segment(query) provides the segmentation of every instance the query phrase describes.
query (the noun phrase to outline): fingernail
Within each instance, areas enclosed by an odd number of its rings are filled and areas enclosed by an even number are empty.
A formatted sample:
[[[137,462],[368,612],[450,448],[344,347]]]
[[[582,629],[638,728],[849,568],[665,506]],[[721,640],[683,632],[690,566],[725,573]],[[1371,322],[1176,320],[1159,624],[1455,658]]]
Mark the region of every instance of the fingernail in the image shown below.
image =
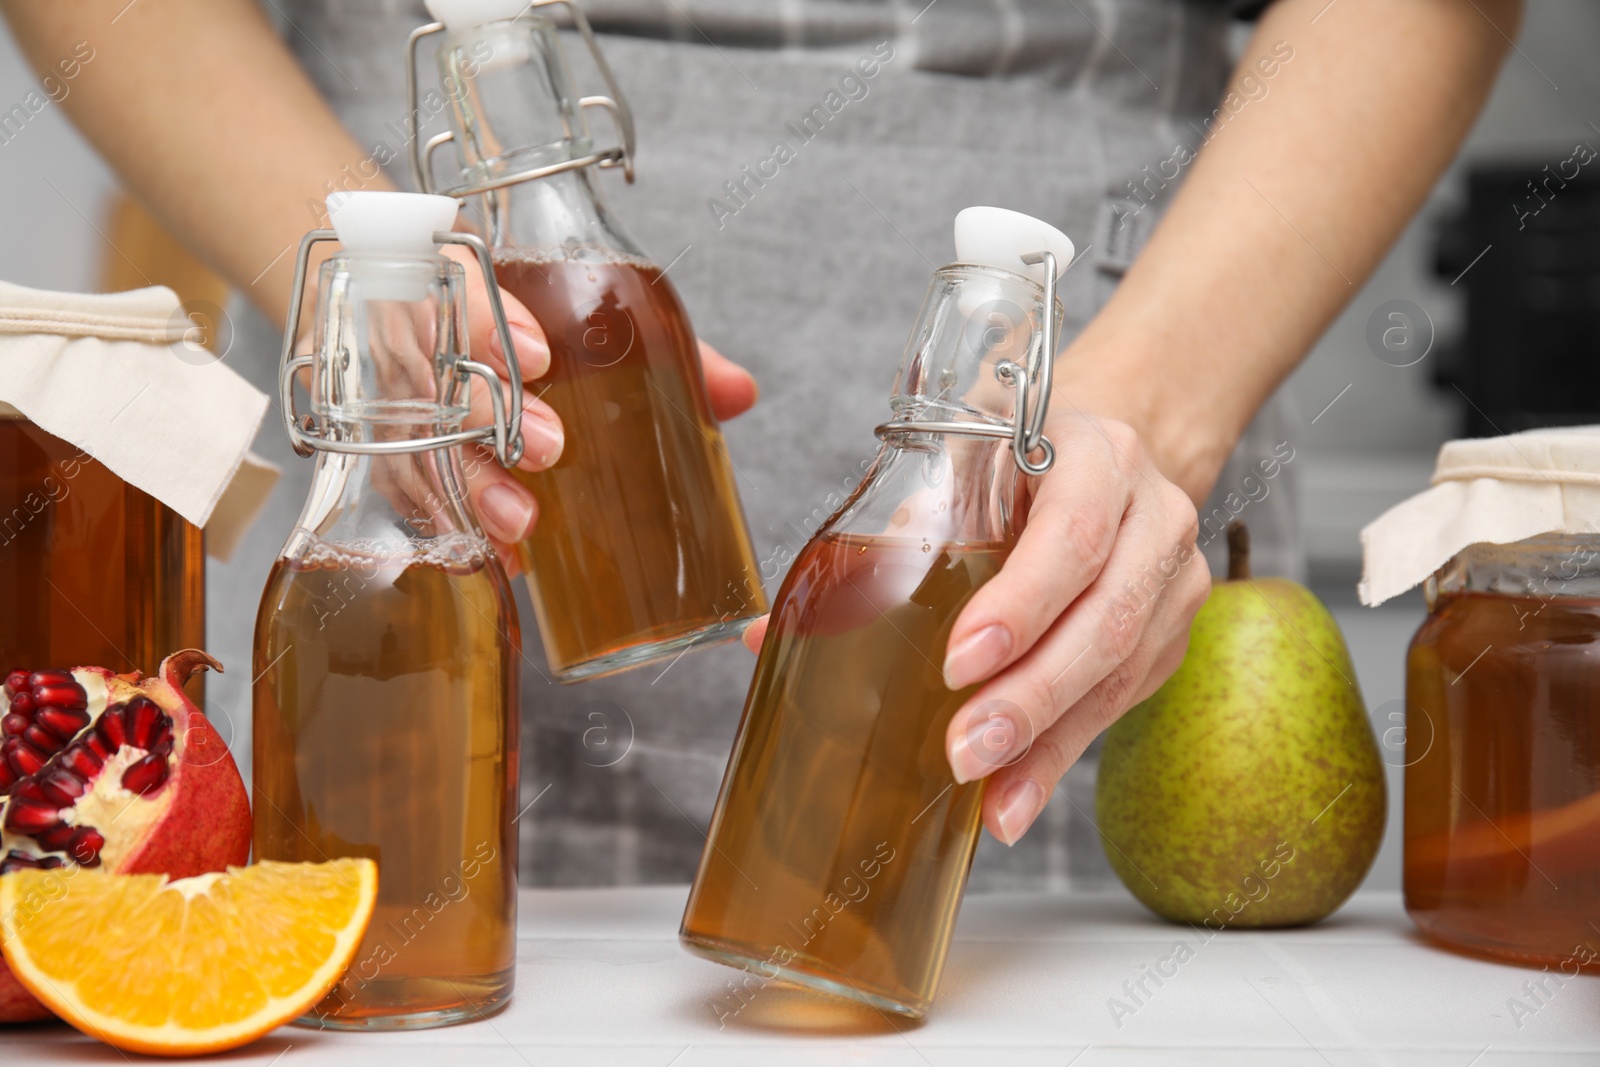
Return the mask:
[[[525,409],[522,426],[527,455],[535,461],[539,469],[544,469],[554,464],[564,449],[564,431],[559,421],[552,415],[547,415],[541,411]]]
[[[952,747],[950,759],[953,774],[958,784],[974,781],[1011,762],[1022,741],[1022,733],[1013,717],[1002,711],[988,709],[984,706],[969,712],[967,729],[958,736]]]
[[[510,329],[516,349],[520,372],[525,377],[534,374],[541,374],[548,366],[550,354],[548,346],[543,334],[529,327],[518,324],[511,324]]]
[[[478,508],[484,522],[494,528],[489,532],[500,535],[499,540],[518,541],[528,533],[535,515],[535,504],[524,492],[502,483],[489,486],[480,496]]]
[[[1025,779],[1012,785],[1003,797],[997,813],[1001,841],[1008,847],[1015,844],[1031,826],[1044,806],[1045,796],[1041,787],[1031,779]]]
[[[1010,633],[1002,624],[991,624],[970,635],[949,651],[943,668],[945,683],[950,690],[957,690],[987,677],[1001,665],[1011,650],[1012,642]]]

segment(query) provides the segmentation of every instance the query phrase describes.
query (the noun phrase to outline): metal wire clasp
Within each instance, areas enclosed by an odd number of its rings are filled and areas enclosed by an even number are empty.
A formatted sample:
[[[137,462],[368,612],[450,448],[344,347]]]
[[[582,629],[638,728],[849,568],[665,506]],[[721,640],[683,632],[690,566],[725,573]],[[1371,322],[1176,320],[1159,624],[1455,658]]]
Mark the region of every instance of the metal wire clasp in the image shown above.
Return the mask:
[[[1028,265],[1044,264],[1045,270],[1040,344],[1030,350],[1029,366],[1025,367],[1007,359],[995,367],[996,378],[1017,389],[1013,424],[1009,427],[978,422],[897,420],[878,425],[874,431],[880,439],[890,435],[921,432],[1004,438],[1011,437],[1013,454],[1017,466],[1028,475],[1041,475],[1052,469],[1056,450],[1043,432],[1052,388],[1056,335],[1054,312],[1057,300],[1059,267],[1053,252],[1042,251],[1021,255],[1021,262]],[[1036,462],[1030,458],[1036,450],[1042,457]]]
[[[418,47],[423,38],[446,30],[446,24],[437,21],[417,28],[409,35],[406,54],[407,98],[411,138],[409,155],[413,177],[421,191],[465,198],[526,181],[595,165],[604,168],[621,167],[628,184],[634,181],[635,132],[631,109],[598,45],[585,14],[572,0],[531,0],[523,11],[559,4],[567,8],[611,95],[582,97],[578,101],[579,108],[598,107],[610,114],[621,142],[614,147],[592,151],[578,158],[438,190],[433,180],[432,157],[435,150],[454,139],[454,132],[446,130],[421,143],[417,61]],[[562,115],[563,127],[568,139],[576,139],[577,134]]]
[[[485,278],[490,307],[505,358],[511,396],[508,401],[495,368],[463,356],[455,360],[453,381],[442,403],[454,405],[458,388],[470,388],[471,377],[476,374],[488,384],[493,416],[492,425],[427,438],[373,442],[342,441],[328,438],[314,414],[296,415],[294,407],[294,381],[298,372],[312,368],[316,355],[294,356],[310,250],[317,243],[339,241],[334,230],[320,229],[306,233],[299,244],[282,349],[279,384],[281,409],[290,441],[298,455],[307,457],[317,450],[357,454],[394,454],[423,451],[472,442],[491,442],[498,461],[507,469],[517,465],[525,449],[520,427],[523,407],[522,381],[514,343],[510,334],[487,246],[475,235],[451,231],[438,231],[433,234],[434,243],[464,245],[472,248]]]

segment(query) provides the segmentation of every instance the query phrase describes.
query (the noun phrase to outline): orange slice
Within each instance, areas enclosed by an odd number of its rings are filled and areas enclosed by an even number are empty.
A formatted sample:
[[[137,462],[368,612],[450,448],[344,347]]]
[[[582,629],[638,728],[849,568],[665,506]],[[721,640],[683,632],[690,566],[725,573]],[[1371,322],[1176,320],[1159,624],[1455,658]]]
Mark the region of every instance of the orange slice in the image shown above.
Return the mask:
[[[304,1013],[337,982],[354,955],[373,913],[377,887],[377,866],[367,859],[341,859],[317,864],[267,862],[174,881],[163,875],[120,875],[79,868],[16,871],[0,878],[0,951],[20,982],[50,1009],[83,1032],[122,1049],[157,1055],[188,1055],[233,1049]]]

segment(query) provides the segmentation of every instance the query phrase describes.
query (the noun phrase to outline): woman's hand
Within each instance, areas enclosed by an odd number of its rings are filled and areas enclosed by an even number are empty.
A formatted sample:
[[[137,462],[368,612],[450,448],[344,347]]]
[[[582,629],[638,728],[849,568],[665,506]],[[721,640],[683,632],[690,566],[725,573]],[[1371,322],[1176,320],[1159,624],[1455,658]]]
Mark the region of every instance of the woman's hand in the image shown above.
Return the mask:
[[[1210,590],[1209,572],[1196,547],[1196,509],[1189,496],[1160,473],[1134,430],[1126,424],[1070,410],[1053,414],[1046,432],[1057,450],[1054,468],[1030,484],[1030,515],[1016,547],[998,574],[978,590],[960,614],[951,633],[943,669],[951,690],[984,683],[950,720],[945,746],[958,783],[991,777],[983,808],[984,825],[1003,843],[1014,844],[1039,815],[1057,782],[1097,734],[1133,705],[1151,695],[1178,666],[1186,649],[1190,622]]]
[[[543,329],[528,309],[506,290],[500,289],[500,299],[516,351],[519,374],[524,384],[522,430],[525,451],[516,469],[533,472],[547,469],[558,461],[565,445],[565,430],[558,416],[542,399],[538,382],[550,368],[551,354]],[[497,462],[491,449],[475,444],[464,458],[469,494],[485,532],[513,572],[519,566],[514,546],[530,533],[538,516],[534,495]],[[470,352],[478,354],[506,380],[509,371],[503,347],[492,316],[485,282],[473,252],[461,246],[447,245],[442,252],[464,265]],[[701,341],[700,353],[710,404],[717,419],[733,418],[755,404],[757,385],[750,374]],[[474,379],[471,411],[465,424],[470,428],[492,423],[492,404],[484,382]]]
[[[1030,510],[1021,538],[999,573],[977,591],[958,617],[949,640],[943,669],[949,689],[982,685],[951,719],[945,745],[957,782],[993,777],[984,800],[984,820],[994,837],[1013,845],[1041,812],[1053,787],[1095,736],[1130,707],[1152,694],[1183,660],[1191,620],[1210,590],[1209,572],[1195,545],[1197,512],[1189,496],[1161,474],[1132,428],[1124,423],[1070,411],[1053,415],[1046,430],[1057,451],[1054,468],[1029,486]],[[754,652],[765,639],[767,616],[748,626],[743,640]]]

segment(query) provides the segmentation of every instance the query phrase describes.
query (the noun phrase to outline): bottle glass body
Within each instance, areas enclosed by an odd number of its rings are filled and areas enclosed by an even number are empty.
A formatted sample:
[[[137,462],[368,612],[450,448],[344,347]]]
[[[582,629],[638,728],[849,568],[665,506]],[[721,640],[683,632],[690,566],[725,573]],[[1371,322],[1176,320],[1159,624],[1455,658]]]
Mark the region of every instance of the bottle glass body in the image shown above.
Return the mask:
[[[972,594],[999,570],[1011,548],[1014,504],[1005,490],[1016,482],[1007,444],[989,440],[924,436],[885,447],[856,498],[801,551],[778,594],[681,933],[689,950],[757,973],[868,1001],[884,1010],[918,1017],[932,1003],[980,829],[981,782],[955,784],[945,752],[947,723],[976,689],[948,690],[939,667],[953,623]],[[993,507],[961,507],[959,485],[992,479],[995,487],[979,498]],[[951,481],[950,496],[929,487]],[[887,509],[874,500],[901,501]]]
[[[536,473],[514,471],[539,501],[539,522],[519,550],[551,670],[564,682],[599,676],[731,638],[768,607],[725,442],[709,403],[694,330],[670,280],[626,233],[597,194],[591,166],[513,184],[477,197],[500,284],[535,314],[549,342],[552,363],[538,390],[565,426],[565,446],[554,466]],[[456,139],[470,180],[496,179],[525,168],[578,159],[592,150],[550,20],[530,16],[452,34],[440,51],[441,78],[450,86]]]
[[[1427,935],[1454,948],[1530,965],[1600,972],[1600,943],[1590,923],[1600,908],[1600,636],[1600,543],[1581,535],[1548,535],[1509,545],[1474,545],[1462,552],[1427,582],[1430,613],[1411,643],[1407,661],[1404,889],[1408,913]]]
[[[301,1022],[337,1030],[430,1027],[486,1015],[508,1002],[514,977],[517,844],[513,825],[518,759],[518,623],[508,578],[467,505],[458,449],[446,447],[374,456],[320,451],[307,506],[270,575],[258,612],[254,661],[254,846],[257,859],[316,862],[341,856],[368,856],[379,865],[378,901],[364,940],[341,982]],[[432,328],[450,335],[452,315],[415,314],[399,301],[353,299],[330,283],[324,267],[322,332],[310,387],[325,437],[343,441],[403,443],[457,431],[466,410],[435,394],[448,391],[449,362],[407,338]],[[436,354],[460,350],[448,336],[432,346]]]
[[[0,655],[7,664],[42,668],[99,665],[118,671],[152,672],[169,652],[205,645],[205,564],[203,532],[151,496],[125,482],[86,452],[46,432],[9,408],[0,417],[0,571],[14,606],[0,626]],[[204,694],[199,675],[186,688],[197,701]]]
[[[1040,364],[1043,290],[1031,280],[994,268],[957,264],[936,273],[905,354],[882,449],[859,489],[801,551],[778,594],[680,933],[688,950],[767,979],[778,977],[912,1017],[923,1015],[935,995],[980,828],[983,782],[955,783],[944,743],[950,720],[977,689],[948,690],[941,668],[952,627],[967,601],[1004,564],[1021,526],[1024,485],[1015,462],[1008,428],[1016,410],[1014,369]],[[917,423],[936,424],[959,432],[914,431]],[[741,1011],[744,1001],[736,997],[718,1013]]]

